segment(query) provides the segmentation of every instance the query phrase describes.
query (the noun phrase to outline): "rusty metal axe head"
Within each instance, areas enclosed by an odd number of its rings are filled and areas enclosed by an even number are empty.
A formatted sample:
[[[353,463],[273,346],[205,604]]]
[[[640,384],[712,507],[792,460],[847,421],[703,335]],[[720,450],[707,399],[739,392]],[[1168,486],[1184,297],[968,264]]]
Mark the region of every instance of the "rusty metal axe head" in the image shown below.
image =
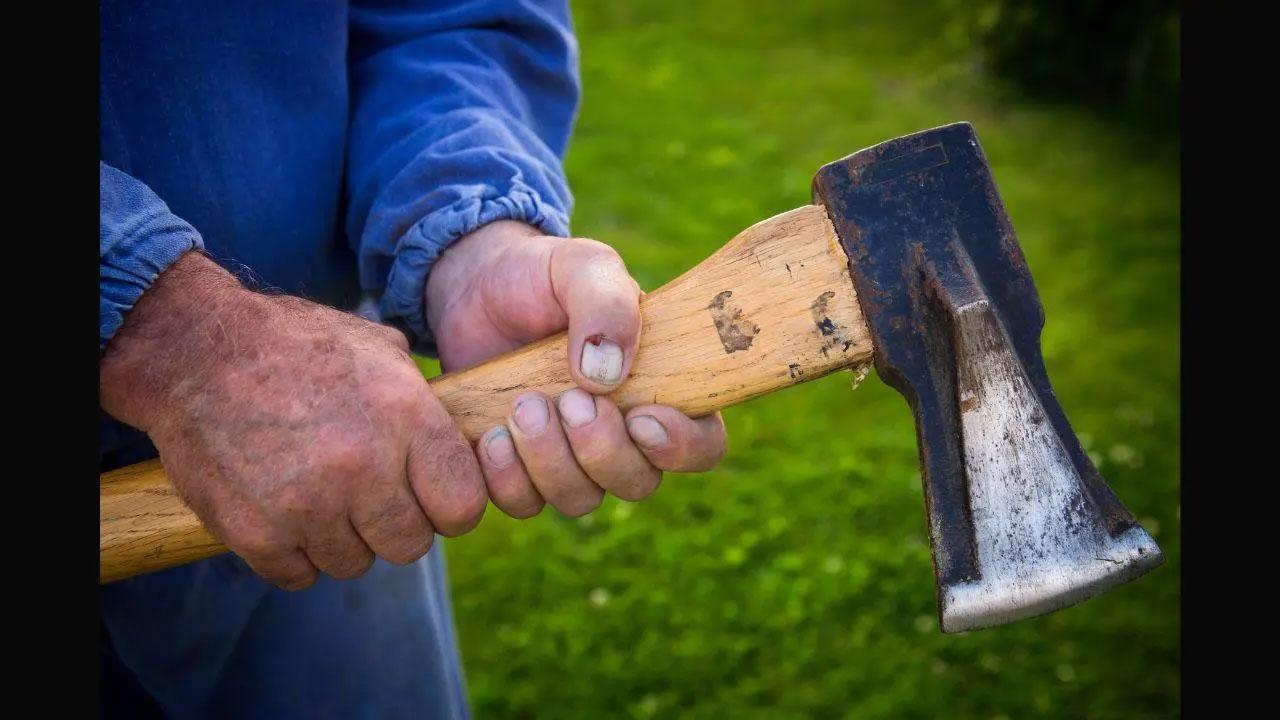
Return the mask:
[[[823,167],[814,179],[815,200],[824,205],[847,254],[858,299],[873,336],[877,374],[907,397],[915,418],[942,629],[949,633],[987,627],[1056,610],[1093,596],[1144,573],[1163,562],[1161,550],[1107,486],[1076,437],[1049,384],[1038,340],[1045,319],[1035,286],[971,125],[958,123],[885,142]]]

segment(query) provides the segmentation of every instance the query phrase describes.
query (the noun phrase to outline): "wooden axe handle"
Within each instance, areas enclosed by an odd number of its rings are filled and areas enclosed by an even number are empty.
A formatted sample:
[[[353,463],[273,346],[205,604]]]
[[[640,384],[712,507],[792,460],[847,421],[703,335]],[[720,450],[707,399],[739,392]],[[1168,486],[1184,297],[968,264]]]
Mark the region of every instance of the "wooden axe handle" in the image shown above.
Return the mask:
[[[871,337],[857,302],[844,253],[822,206],[804,206],[761,222],[745,230],[702,263],[640,300],[643,322],[640,345],[628,379],[611,395],[623,411],[642,404],[663,403],[696,417],[835,371],[867,365],[872,357]],[[227,551],[182,501],[157,459],[102,474],[100,491],[100,581],[106,582],[206,558]],[[538,389],[553,397],[574,386],[568,370],[567,336],[561,333],[463,371],[439,376],[428,384],[472,442],[490,428],[505,423],[513,399],[524,390]]]

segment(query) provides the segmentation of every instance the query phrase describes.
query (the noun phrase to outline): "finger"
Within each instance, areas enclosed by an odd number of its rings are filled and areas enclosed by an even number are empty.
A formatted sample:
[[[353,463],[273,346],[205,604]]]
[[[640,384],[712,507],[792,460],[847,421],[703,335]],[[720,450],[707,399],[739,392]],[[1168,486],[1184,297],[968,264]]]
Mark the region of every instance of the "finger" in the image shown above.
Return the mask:
[[[545,505],[545,501],[534,486],[517,453],[509,430],[504,425],[489,430],[479,441],[477,454],[484,476],[490,499],[496,507],[513,518],[524,519],[537,515]]]
[[[314,584],[318,575],[318,569],[308,557],[295,543],[274,535],[263,523],[256,523],[254,528],[245,524],[229,529],[226,545],[244,560],[252,570],[266,581],[285,590],[303,590]]]
[[[232,491],[229,483],[205,488],[219,487],[222,491],[213,493],[213,498],[202,494],[183,494],[185,500],[197,513],[211,532],[265,581],[283,589],[293,591],[306,589],[314,584],[318,575],[317,569],[299,547],[296,538],[281,531],[280,527],[268,522],[242,494]],[[212,512],[213,507],[221,508],[221,512]]]
[[[434,395],[427,393],[421,405],[422,416],[417,430],[410,443],[408,460],[409,482],[414,494],[436,532],[448,537],[464,534],[474,528],[481,520],[488,500],[484,479],[474,451]]]
[[[358,534],[348,518],[340,517],[313,528],[304,539],[302,549],[315,567],[329,576],[340,580],[358,577],[368,570],[374,560],[374,553]]]
[[[557,408],[573,453],[579,466],[598,485],[623,500],[634,501],[642,500],[657,488],[661,480],[661,471],[652,465],[636,446],[628,434],[622,414],[611,400],[603,396],[592,396],[577,387],[562,394],[557,402]]]
[[[568,340],[569,365],[574,382],[592,393],[607,393],[617,386],[628,373],[638,345],[641,322],[639,307],[640,289],[627,271],[622,260],[612,248],[593,240],[573,239],[556,245],[551,252],[550,269],[553,291],[569,319]]]
[[[291,550],[265,555],[253,555],[237,552],[255,573],[271,584],[288,591],[297,591],[307,589],[313,585],[318,577],[318,570],[302,550],[295,548]]]
[[[351,522],[358,534],[376,555],[394,563],[404,565],[414,562],[429,551],[434,537],[434,531],[408,484],[407,471],[401,470],[398,478],[394,476],[367,492],[360,495],[352,507]]]
[[[679,472],[698,472],[712,469],[720,460],[726,451],[727,439],[723,420],[719,412],[702,418],[692,419],[671,407],[658,405],[645,405],[631,409],[626,416],[628,433],[651,463],[664,471]]]
[[[591,480],[578,465],[553,407],[544,394],[530,391],[517,397],[508,421],[508,427],[519,455],[535,487],[544,499],[563,513],[572,517],[583,515],[598,507],[605,492]]]

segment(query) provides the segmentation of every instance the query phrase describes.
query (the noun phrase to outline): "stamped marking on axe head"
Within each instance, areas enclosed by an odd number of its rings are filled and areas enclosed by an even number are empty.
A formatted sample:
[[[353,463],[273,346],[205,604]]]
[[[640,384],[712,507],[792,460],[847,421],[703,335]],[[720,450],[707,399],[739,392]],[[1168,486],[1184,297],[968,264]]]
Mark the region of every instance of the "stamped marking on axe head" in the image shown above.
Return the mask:
[[[1050,386],[1039,345],[1044,311],[974,131],[968,123],[958,123],[885,142],[823,167],[814,179],[814,200],[824,205],[846,254],[861,310],[873,335],[876,373],[905,396],[914,414],[930,531],[941,626],[945,633],[982,628],[1048,612],[1083,600],[1143,574],[1164,561],[1159,547],[1109,489],[1076,437]]]

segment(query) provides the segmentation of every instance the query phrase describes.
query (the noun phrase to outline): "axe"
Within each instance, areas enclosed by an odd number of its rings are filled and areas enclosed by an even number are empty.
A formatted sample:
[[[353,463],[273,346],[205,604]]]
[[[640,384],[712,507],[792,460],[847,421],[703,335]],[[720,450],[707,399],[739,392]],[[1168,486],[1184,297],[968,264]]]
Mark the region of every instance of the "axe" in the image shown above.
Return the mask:
[[[1110,490],[1077,439],[1050,386],[1038,341],[1045,320],[1036,289],[973,129],[968,123],[957,123],[884,142],[822,167],[813,181],[813,203],[756,223],[688,272],[642,298],[642,338],[629,378],[611,396],[624,411],[641,403],[662,403],[696,417],[840,370],[864,371],[873,361],[879,377],[902,393],[913,410],[942,631],[950,633],[993,626],[1067,607],[1141,575],[1164,561],[1159,547]],[[105,582],[201,559],[227,551],[186,507],[156,460],[102,474],[100,490],[100,580]],[[553,397],[574,386],[568,370],[566,334],[535,343],[464,371],[433,378],[429,385],[471,441],[504,420],[518,393],[535,387]]]

